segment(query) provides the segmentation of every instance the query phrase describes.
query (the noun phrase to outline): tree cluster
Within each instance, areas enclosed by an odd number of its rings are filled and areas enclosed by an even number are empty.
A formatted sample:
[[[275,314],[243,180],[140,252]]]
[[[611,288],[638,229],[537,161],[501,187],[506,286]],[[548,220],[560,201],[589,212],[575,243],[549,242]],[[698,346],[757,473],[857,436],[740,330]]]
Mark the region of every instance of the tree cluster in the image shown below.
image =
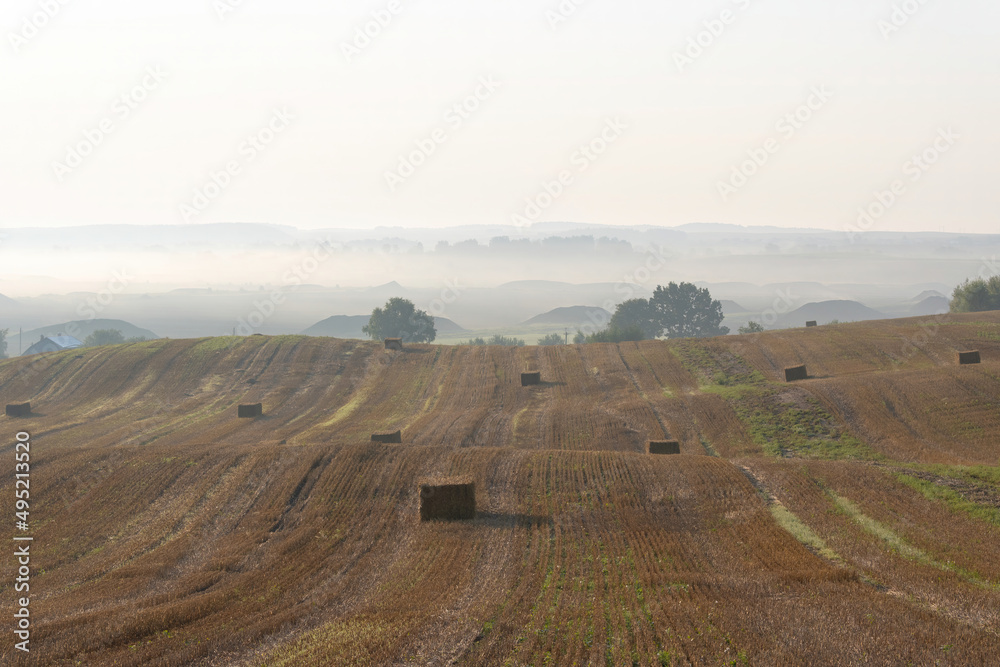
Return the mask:
[[[723,315],[720,301],[713,300],[708,290],[689,283],[670,283],[666,286],[657,286],[651,299],[631,299],[619,305],[606,329],[587,335],[578,330],[573,343],[622,342],[657,338],[704,337],[729,334],[728,327],[721,326]],[[390,299],[383,308],[373,309],[368,324],[361,330],[372,339],[400,338],[408,342],[431,342],[437,337],[433,318],[406,299],[395,297]],[[524,346],[525,340],[496,334],[489,338],[478,337],[462,344],[470,345]],[[564,342],[562,336],[554,332],[541,339],[538,345],[558,345]]]
[[[84,346],[88,347],[106,345],[125,343],[125,338],[121,331],[114,329],[101,329],[93,332],[86,337],[83,342]]]
[[[512,337],[507,337],[500,334],[495,334],[491,337],[486,339],[479,337],[475,338],[460,344],[478,346],[493,345],[515,347],[520,347],[525,345],[525,340]]]
[[[967,280],[962,284],[955,288],[950,305],[950,311],[954,313],[1000,310],[1000,276],[994,276],[988,279],[978,278],[974,280]]]
[[[538,346],[544,346],[563,345],[565,341],[564,336],[557,333],[553,333],[545,336],[538,341]]]
[[[114,329],[101,329],[93,332],[84,339],[83,344],[86,347],[141,342],[147,340],[145,337],[134,337],[126,338],[120,330]]]
[[[639,330],[644,338],[675,338],[720,336],[729,334],[729,328],[721,325],[724,318],[720,301],[713,299],[708,289],[698,287],[691,283],[671,283],[666,286],[657,286],[651,299],[631,299],[619,304],[610,322],[608,331],[615,330],[622,332]]]
[[[647,338],[642,329],[637,326],[629,326],[621,328],[614,325],[610,325],[606,329],[587,335],[579,330],[574,338],[574,343],[617,343],[629,341],[639,341]]]

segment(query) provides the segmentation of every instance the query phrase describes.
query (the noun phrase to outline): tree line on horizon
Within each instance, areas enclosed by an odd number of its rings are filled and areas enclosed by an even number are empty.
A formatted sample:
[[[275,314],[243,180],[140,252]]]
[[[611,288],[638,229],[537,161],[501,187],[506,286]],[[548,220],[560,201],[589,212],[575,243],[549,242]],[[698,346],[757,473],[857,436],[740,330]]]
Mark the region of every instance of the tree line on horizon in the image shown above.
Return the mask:
[[[577,330],[573,343],[618,342],[660,338],[707,337],[729,334],[729,328],[721,325],[724,317],[720,301],[713,299],[707,288],[699,288],[691,283],[670,283],[666,286],[657,286],[650,299],[634,298],[619,304],[605,329],[586,334]],[[374,308],[368,323],[361,330],[372,339],[400,338],[405,342],[421,343],[432,342],[436,337],[434,318],[405,298],[393,297],[386,302],[385,307]],[[525,340],[495,334],[491,339],[477,338],[463,343],[469,345],[491,345],[524,346]],[[539,341],[539,345],[557,345],[565,342],[559,334],[551,334]]]
[[[720,325],[724,318],[720,301],[713,299],[708,289],[684,282],[672,282],[665,286],[658,285],[649,299],[635,298],[619,303],[606,328],[587,334],[578,329],[573,338],[573,343],[621,342],[663,338],[708,337],[729,334],[730,328]],[[361,330],[371,339],[402,338],[404,342],[419,343],[434,342],[437,333],[433,317],[403,297],[392,297],[384,306],[373,310],[368,323]],[[950,312],[958,313],[1000,310],[1000,276],[970,278],[954,289],[950,303]],[[86,347],[145,341],[143,337],[127,338],[118,329],[105,329],[92,332],[83,342]],[[468,345],[491,345],[524,346],[524,339],[496,334],[489,338],[478,337],[462,343]],[[553,332],[539,340],[538,345],[560,345],[566,343],[562,335]],[[9,328],[0,329],[0,359],[7,358]],[[756,333],[765,330],[759,323],[751,321],[738,329],[740,334]]]
[[[687,282],[671,283],[665,286],[658,285],[649,299],[633,298],[620,303],[605,328],[588,334],[578,329],[573,338],[574,344],[608,342],[614,343],[664,338],[692,338],[728,335],[731,329],[721,324],[724,318],[720,301],[713,298],[708,290]],[[374,309],[368,324],[362,331],[372,339],[401,338],[406,342],[432,342],[436,337],[435,319],[424,311],[416,309],[413,303],[403,298],[396,297],[389,300],[384,307]],[[1000,276],[968,280],[955,288],[950,305],[951,313],[1000,310]],[[525,346],[525,340],[495,333],[491,338],[476,337],[460,344],[468,345]],[[544,346],[565,344],[564,336],[553,332],[539,340],[538,345]],[[760,323],[751,321],[739,328],[739,335],[765,331]]]

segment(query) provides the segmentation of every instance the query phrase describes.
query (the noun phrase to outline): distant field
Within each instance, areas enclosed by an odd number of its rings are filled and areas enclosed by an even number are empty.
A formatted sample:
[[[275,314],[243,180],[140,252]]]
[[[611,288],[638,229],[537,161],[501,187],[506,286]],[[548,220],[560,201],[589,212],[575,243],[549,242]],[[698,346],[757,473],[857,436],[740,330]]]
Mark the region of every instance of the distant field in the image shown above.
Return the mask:
[[[32,403],[33,416],[0,419],[4,470],[13,470],[15,432],[32,433],[32,653],[28,661],[5,640],[0,651],[3,664],[230,665],[561,665],[994,664],[1000,652],[1000,313],[838,325],[713,339],[517,348],[417,345],[392,353],[373,343],[298,336],[161,340],[0,361],[0,400]],[[418,522],[418,480],[443,476],[469,476],[476,482],[478,517],[465,522]],[[649,439],[680,441],[680,456],[645,455]],[[7,606],[13,598],[14,560],[5,556],[0,591]],[[369,435],[400,429],[404,444],[371,444]],[[805,363],[810,379],[786,384],[782,369]],[[261,402],[263,418],[236,419],[237,405]],[[959,367],[957,351],[980,349],[983,364]],[[13,475],[4,474],[0,496],[12,516]],[[521,371],[540,370],[542,385],[520,387]]]

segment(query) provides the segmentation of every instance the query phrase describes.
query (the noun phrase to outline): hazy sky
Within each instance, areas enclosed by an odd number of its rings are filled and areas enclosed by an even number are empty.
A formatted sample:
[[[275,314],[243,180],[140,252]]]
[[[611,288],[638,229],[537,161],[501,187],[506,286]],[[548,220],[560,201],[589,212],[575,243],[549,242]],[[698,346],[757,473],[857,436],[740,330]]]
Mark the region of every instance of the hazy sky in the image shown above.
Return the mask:
[[[0,9],[0,122],[5,134],[0,159],[0,226],[248,221],[287,223],[303,227],[399,225],[415,226],[544,221],[674,225],[707,221],[839,229],[997,231],[1000,130],[1000,4],[993,0],[726,0],[696,3],[643,0],[384,0],[329,3],[310,0],[188,0],[5,0]],[[869,208],[873,217],[858,222],[858,207]],[[399,159],[420,163],[411,173]]]

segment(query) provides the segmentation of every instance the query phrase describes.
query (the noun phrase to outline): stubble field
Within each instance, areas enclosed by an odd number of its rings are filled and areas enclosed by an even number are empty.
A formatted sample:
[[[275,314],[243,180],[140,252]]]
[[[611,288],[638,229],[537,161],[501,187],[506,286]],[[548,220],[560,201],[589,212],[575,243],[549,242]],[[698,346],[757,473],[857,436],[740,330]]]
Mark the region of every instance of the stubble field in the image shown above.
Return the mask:
[[[701,340],[514,348],[415,345],[390,353],[371,343],[295,336],[156,341],[0,361],[0,400],[32,403],[34,415],[2,419],[0,458],[13,471],[15,432],[32,435],[32,653],[26,658],[6,639],[0,650],[4,664],[103,665],[560,665],[991,664],[1000,651],[1000,313],[951,316],[941,322],[892,320]],[[418,522],[418,480],[452,475],[474,478],[479,515],[472,522]],[[13,606],[14,559],[4,557],[0,592],[7,609]],[[643,452],[650,439],[678,439],[680,456],[650,456]],[[14,476],[5,474],[0,491],[13,533]],[[810,379],[785,384],[782,369],[804,362]],[[262,402],[264,417],[237,420],[237,405]],[[982,365],[958,367],[957,350],[980,349]],[[403,444],[372,444],[372,432],[403,431]],[[521,371],[541,370],[541,386],[520,387]]]

